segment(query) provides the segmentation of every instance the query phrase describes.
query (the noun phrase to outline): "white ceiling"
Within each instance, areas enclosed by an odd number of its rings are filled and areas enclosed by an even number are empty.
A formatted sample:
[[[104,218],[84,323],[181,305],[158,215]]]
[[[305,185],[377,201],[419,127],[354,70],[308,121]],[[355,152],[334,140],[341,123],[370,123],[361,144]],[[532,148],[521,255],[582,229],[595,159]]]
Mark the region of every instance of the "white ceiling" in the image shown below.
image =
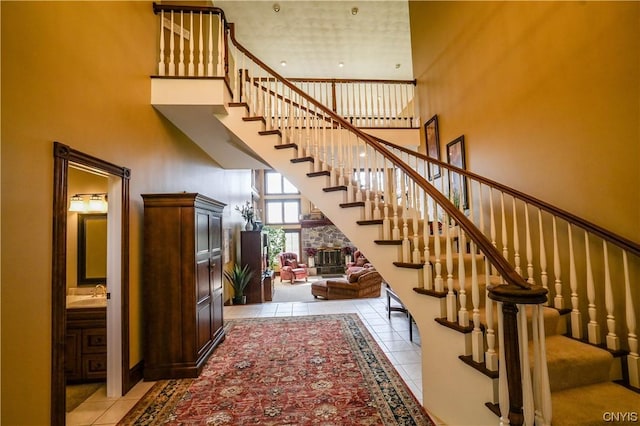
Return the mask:
[[[233,0],[213,0],[214,5],[223,9],[229,21],[235,24],[237,40],[261,60],[285,77],[347,78],[354,79],[396,79],[413,80],[412,69],[408,0],[360,1],[335,0],[331,1],[301,0],[271,0],[255,1]],[[279,5],[279,12],[274,12],[274,3]],[[357,14],[351,14],[354,7],[358,9]],[[286,61],[286,67],[281,66],[281,61]],[[341,61],[345,66],[339,67]]]

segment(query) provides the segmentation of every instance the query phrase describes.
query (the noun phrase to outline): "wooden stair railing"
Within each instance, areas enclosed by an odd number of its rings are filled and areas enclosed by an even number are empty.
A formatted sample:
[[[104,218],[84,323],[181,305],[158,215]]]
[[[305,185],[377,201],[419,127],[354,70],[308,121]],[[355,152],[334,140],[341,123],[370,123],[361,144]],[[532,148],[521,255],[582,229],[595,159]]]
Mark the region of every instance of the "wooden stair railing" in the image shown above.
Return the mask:
[[[549,288],[554,308],[569,312],[570,323],[568,329],[571,336],[594,345],[601,345],[614,352],[626,351],[627,380],[629,386],[640,390],[640,361],[637,332],[639,319],[636,314],[640,309],[640,297],[634,293],[632,283],[637,282],[640,276],[640,244],[623,237],[589,221],[534,197],[482,176],[394,144],[378,140],[419,172],[427,171],[433,166],[439,167],[442,172],[437,185],[447,198],[453,198],[444,182],[453,174],[464,176],[468,183],[469,199],[475,212],[482,208],[490,215],[489,227],[485,226],[482,215],[474,219],[480,229],[488,233],[493,242],[497,241],[498,215],[502,224],[501,237],[505,258],[512,251],[515,268],[521,270],[518,235],[525,235],[525,253],[527,282],[540,281],[545,288]],[[563,283],[561,272],[569,269],[569,286]],[[512,209],[505,208],[505,196],[511,199]],[[548,286],[549,275],[555,278],[552,286]],[[538,227],[534,225],[530,216],[537,217]],[[551,266],[547,267],[547,257],[552,257]],[[512,223],[512,230],[506,230],[506,223]],[[579,300],[587,300],[587,306],[581,305]],[[540,261],[537,266],[532,263],[536,257]],[[537,247],[533,245],[536,239],[540,242]],[[566,306],[568,298],[571,307]]]
[[[246,86],[244,101],[255,115],[266,117],[266,131],[279,130],[282,144],[296,143],[301,158],[312,157],[315,171],[330,171],[330,181],[347,186],[347,202],[364,201],[366,211],[370,211],[372,205],[378,205],[384,194],[388,194],[383,208],[386,212],[391,203],[394,219],[393,236],[399,236],[398,217],[399,209],[403,222],[403,260],[419,261],[420,257],[410,255],[411,245],[408,236],[408,215],[413,214],[413,250],[418,253],[420,245],[417,226],[419,218],[425,219],[419,208],[425,208],[427,200],[431,200],[444,211],[446,223],[454,223],[460,229],[459,235],[469,239],[475,249],[479,250],[502,278],[504,284],[489,289],[492,298],[500,302],[506,315],[499,315],[499,325],[503,324],[507,334],[503,334],[501,348],[503,356],[501,383],[501,406],[512,424],[522,424],[525,415],[532,419],[534,408],[523,402],[524,396],[532,394],[530,377],[528,384],[521,383],[520,354],[524,352],[517,338],[523,317],[515,314],[525,305],[539,305],[546,301],[547,290],[538,285],[527,283],[473,223],[463,214],[440,192],[436,190],[419,174],[381,144],[311,97],[263,63],[235,39],[234,26],[229,24],[230,38],[235,61],[243,71],[239,80]],[[448,289],[451,295],[449,311],[456,310],[453,286],[449,281]],[[387,179],[375,179],[381,173],[394,178],[393,183]],[[542,399],[548,399],[549,390],[540,390],[547,394]],[[386,183],[386,190],[378,191]],[[390,221],[386,214],[382,221]],[[449,260],[453,252],[449,246]],[[523,392],[523,385],[528,389]]]
[[[471,203],[469,217],[454,204],[441,188],[437,188],[424,178],[426,168],[420,169],[417,158],[414,166],[380,142],[362,131],[267,66],[236,41],[232,24],[227,23],[222,10],[215,8],[166,5],[154,5],[154,10],[161,15],[161,40],[169,32],[171,64],[175,57],[174,48],[177,37],[180,57],[176,76],[191,75],[208,77],[195,69],[204,70],[204,59],[192,60],[191,53],[196,48],[183,49],[185,22],[201,22],[203,15],[217,16],[222,35],[214,46],[213,37],[209,37],[206,69],[211,70],[216,62],[217,77],[224,77],[234,96],[234,102],[245,104],[251,115],[265,120],[266,134],[278,134],[283,147],[295,148],[299,159],[309,158],[313,173],[328,172],[331,186],[346,191],[347,203],[364,202],[364,221],[382,220],[384,240],[400,241],[398,264],[421,265],[424,272],[416,276],[416,289],[447,294],[443,314],[449,321],[469,324],[466,299],[464,262],[458,262],[459,271],[454,270],[454,238],[459,247],[465,247],[469,240],[469,253],[482,253],[487,284],[489,275],[499,276],[500,285],[487,285],[489,298],[498,302],[498,325],[501,355],[500,370],[500,405],[502,413],[507,413],[511,424],[532,423],[534,409],[542,412],[543,418],[551,418],[547,407],[533,406],[533,393],[537,404],[540,399],[549,402],[549,390],[544,388],[544,350],[536,349],[537,387],[531,384],[528,372],[527,328],[524,305],[533,305],[534,316],[541,318],[539,311],[546,298],[547,288],[536,283],[531,274],[526,281],[520,274],[519,247],[515,247],[515,267],[509,261],[505,230],[502,253],[497,247],[493,203],[489,212],[484,212],[482,202],[475,209]],[[481,338],[478,309],[478,269],[474,259],[472,267],[473,328]],[[534,320],[534,341],[544,341],[544,329]],[[206,34],[201,25],[197,31],[192,27],[189,44]],[[491,234],[488,238],[483,232],[485,215],[491,215]],[[169,30],[165,30],[164,13],[171,15]],[[180,16],[178,36],[174,35],[176,13]],[[488,353],[495,349],[495,343],[487,337]],[[209,18],[209,35],[214,33],[213,19]],[[435,261],[430,254],[431,239],[434,243]],[[480,219],[479,227],[474,222],[476,211]],[[432,233],[428,229],[427,223],[443,225],[432,227]],[[190,55],[187,64],[182,60],[186,52]],[[165,64],[163,52],[158,65]],[[211,59],[217,51],[217,62]],[[503,212],[503,231],[506,225]],[[504,213],[504,199],[500,208]],[[455,275],[460,284],[454,284]]]

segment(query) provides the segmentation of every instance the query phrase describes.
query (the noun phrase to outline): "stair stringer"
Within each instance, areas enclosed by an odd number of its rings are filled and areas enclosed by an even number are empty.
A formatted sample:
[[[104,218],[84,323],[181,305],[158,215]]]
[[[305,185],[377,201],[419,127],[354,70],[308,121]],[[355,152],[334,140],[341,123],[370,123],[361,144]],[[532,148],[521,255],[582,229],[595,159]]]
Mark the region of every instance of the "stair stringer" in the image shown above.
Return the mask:
[[[467,425],[494,424],[498,421],[495,416],[484,404],[488,401],[496,402],[496,381],[467,366],[457,356],[465,354],[469,345],[468,336],[441,326],[435,320],[441,313],[441,299],[418,295],[413,291],[422,278],[422,271],[398,267],[391,263],[399,258],[401,246],[379,245],[373,241],[382,238],[382,225],[359,226],[356,221],[364,219],[363,207],[342,208],[338,205],[347,201],[345,191],[324,192],[323,188],[329,187],[329,177],[308,177],[307,173],[313,171],[310,162],[291,163],[291,159],[297,157],[295,148],[274,149],[280,142],[279,134],[259,135],[258,132],[264,130],[264,123],[260,121],[244,121],[246,108],[229,108],[229,114],[215,115],[226,127],[255,152],[268,164],[285,176],[335,224],[358,248],[364,252],[382,276],[393,288],[411,313],[420,332],[422,349],[423,405],[447,424]]]

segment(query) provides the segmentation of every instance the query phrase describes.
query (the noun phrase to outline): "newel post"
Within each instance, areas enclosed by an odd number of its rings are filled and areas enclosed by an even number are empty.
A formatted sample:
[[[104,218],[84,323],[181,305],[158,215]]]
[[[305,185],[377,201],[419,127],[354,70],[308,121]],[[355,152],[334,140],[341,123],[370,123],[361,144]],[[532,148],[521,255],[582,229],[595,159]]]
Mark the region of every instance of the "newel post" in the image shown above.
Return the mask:
[[[518,305],[538,305],[544,303],[547,299],[546,295],[548,290],[538,285],[517,286],[511,283],[489,287],[489,297],[498,302],[502,302],[503,324],[504,335],[500,337],[504,350],[505,359],[499,361],[505,363],[509,397],[509,410],[508,417],[510,425],[518,426],[523,425],[524,421],[522,373],[521,368],[518,316]],[[522,342],[523,347],[527,347],[529,342]]]

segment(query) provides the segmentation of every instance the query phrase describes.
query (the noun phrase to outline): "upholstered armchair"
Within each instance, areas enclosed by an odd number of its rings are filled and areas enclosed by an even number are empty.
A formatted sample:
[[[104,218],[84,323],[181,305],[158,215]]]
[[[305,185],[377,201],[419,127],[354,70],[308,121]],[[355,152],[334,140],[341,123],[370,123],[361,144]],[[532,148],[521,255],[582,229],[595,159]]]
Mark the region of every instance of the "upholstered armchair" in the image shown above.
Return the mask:
[[[346,274],[348,275],[354,272],[360,271],[363,268],[369,268],[373,266],[371,264],[360,250],[356,250],[353,255],[353,261],[346,264]]]
[[[296,280],[303,280],[307,281],[308,273],[306,264],[298,262],[298,258],[296,254],[291,252],[282,252],[278,256],[280,267],[280,277],[281,281],[290,280],[292,284]]]

